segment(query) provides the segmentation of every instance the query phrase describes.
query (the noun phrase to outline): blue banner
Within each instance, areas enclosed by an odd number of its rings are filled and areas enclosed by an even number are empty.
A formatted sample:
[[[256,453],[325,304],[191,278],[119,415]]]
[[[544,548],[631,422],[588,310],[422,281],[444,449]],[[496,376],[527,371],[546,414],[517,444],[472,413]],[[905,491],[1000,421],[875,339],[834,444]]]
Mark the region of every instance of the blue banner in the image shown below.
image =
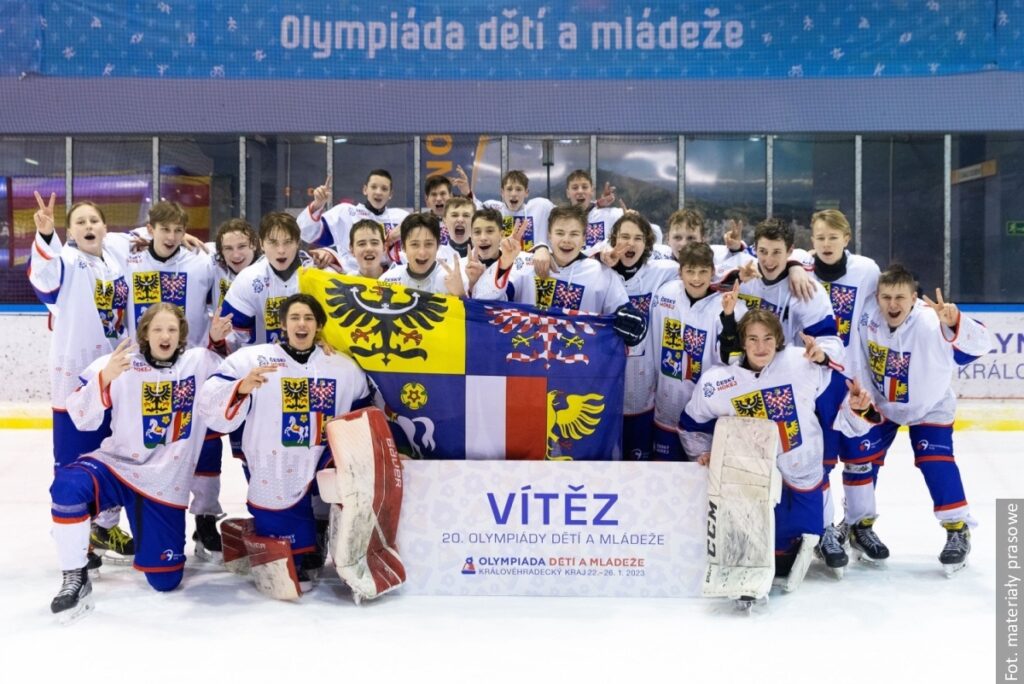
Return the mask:
[[[3,35],[0,56],[4,76],[39,74],[57,77],[187,79],[392,79],[433,81],[498,80],[798,78],[886,77],[947,75],[992,70],[1024,70],[1024,2],[928,0],[910,3],[792,2],[652,2],[637,4],[599,0],[547,3],[534,0],[502,3],[465,1],[384,3],[259,0],[208,3],[175,0],[117,3],[8,0],[0,10]]]

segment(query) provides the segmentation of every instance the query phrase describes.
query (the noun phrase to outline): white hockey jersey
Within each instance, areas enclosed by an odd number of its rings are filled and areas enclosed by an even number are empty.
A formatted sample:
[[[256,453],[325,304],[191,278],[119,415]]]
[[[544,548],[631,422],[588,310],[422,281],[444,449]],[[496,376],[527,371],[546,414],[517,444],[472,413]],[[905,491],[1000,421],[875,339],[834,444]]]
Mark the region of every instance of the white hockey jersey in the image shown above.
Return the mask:
[[[82,374],[80,388],[68,397],[68,414],[79,430],[96,430],[102,423],[106,408],[111,410],[111,434],[103,440],[98,450],[86,455],[105,463],[125,485],[148,498],[176,508],[186,509],[189,501],[190,486],[206,433],[206,421],[196,412],[196,394],[223,359],[207,349],[193,347],[183,352],[171,368],[153,368],[141,353],[131,354],[130,367],[111,382],[106,392],[100,390],[99,375],[109,360],[110,354],[97,359]]]
[[[297,270],[285,281],[278,276],[266,258],[262,257],[256,262],[242,270],[232,282],[222,303],[222,317],[231,314],[234,333],[229,340],[229,349],[234,352],[240,345],[265,343],[279,341],[283,327],[279,317],[279,308],[282,302],[290,296],[299,292]],[[312,266],[312,260],[303,252],[299,252],[298,257],[302,266]]]
[[[709,369],[717,365],[724,365],[721,359],[719,339],[722,333],[721,310],[721,293],[714,293],[691,304],[682,281],[668,282],[658,290],[652,303],[650,332],[648,336],[652,341],[656,377],[655,400],[655,422],[663,430],[676,431],[681,413],[692,396],[695,386]],[[737,322],[748,310],[742,301],[738,301],[734,313]]]
[[[793,488],[806,491],[819,486],[823,473],[823,439],[815,408],[815,400],[828,386],[831,376],[828,368],[809,362],[798,347],[787,345],[759,374],[740,365],[715,366],[702,376],[680,419],[681,437],[685,451],[695,455],[710,452],[715,421],[722,416],[737,416],[767,419],[777,423],[780,443],[777,465],[786,483]],[[833,427],[850,438],[866,433],[872,426],[850,408],[847,396],[837,414]]]
[[[532,251],[536,245],[548,245],[548,217],[555,204],[543,197],[537,197],[527,200],[518,211],[513,212],[500,200],[489,200],[482,202],[482,206],[500,211],[503,217],[503,235],[507,237],[511,235],[516,225],[525,219],[527,223],[527,227],[522,239],[523,251]]]
[[[812,299],[807,302],[792,295],[787,274],[780,279],[771,284],[766,284],[762,278],[756,278],[741,284],[739,296],[750,310],[767,309],[776,314],[781,322],[786,343],[803,348],[803,341],[798,333],[802,332],[814,338],[837,368],[842,368],[844,361],[844,347],[838,336],[835,319],[829,299],[824,290],[816,290]]]
[[[639,346],[627,347],[627,360],[625,374],[624,414],[629,415],[636,415],[650,410],[654,405],[654,393],[656,381],[656,357],[654,341],[654,335],[647,334]],[[678,270],[674,262],[648,260],[630,279],[626,280],[616,272],[623,283],[631,305],[650,321],[654,293],[667,283],[678,278]]]
[[[387,207],[379,216],[363,204],[340,203],[317,216],[311,216],[308,205],[297,217],[302,239],[314,246],[331,247],[338,253],[343,271],[347,273],[358,273],[358,264],[349,249],[349,236],[352,226],[360,220],[369,219],[383,225],[386,234],[392,230],[398,228],[409,212],[402,209]]]
[[[874,300],[880,271],[878,265],[872,259],[858,255],[851,254],[846,251],[846,273],[832,282],[825,281],[814,272],[814,258],[809,254],[803,263],[816,280],[821,283],[830,301],[836,322],[838,336],[846,349],[844,374],[851,378],[859,376],[860,347],[858,323],[865,309],[866,302]]]
[[[411,288],[427,292],[442,294],[449,294],[445,280],[446,272],[437,262],[422,278],[417,278],[409,273],[407,264],[395,264],[378,279],[382,282],[396,283]]]
[[[317,464],[327,445],[325,427],[332,418],[350,411],[354,402],[369,396],[367,377],[351,358],[341,353],[327,355],[317,347],[304,365],[293,359],[278,344],[259,344],[242,349],[226,358],[199,394],[198,408],[213,430],[228,433],[245,423],[241,445],[251,474],[248,493],[248,502],[260,508],[279,510],[292,506],[304,495],[314,478]],[[275,366],[275,371],[264,375],[268,382],[239,401],[236,392],[238,384],[254,367]]]
[[[599,207],[595,205],[588,211],[585,238],[584,253],[590,256],[596,252],[601,244],[605,242],[610,238],[613,226],[624,213],[622,209],[617,207]]]
[[[495,269],[493,278],[481,278],[475,286],[475,298],[518,302],[534,305],[542,309],[559,308],[599,314],[611,313],[629,301],[622,279],[619,275],[595,258],[580,257],[561,269],[552,260],[550,277],[541,279],[535,275],[531,255],[520,255],[512,269],[501,274]]]
[[[48,241],[36,232],[31,250],[29,280],[41,302],[46,305],[50,313],[52,335],[49,357],[51,403],[54,409],[64,410],[66,397],[79,387],[79,375],[96,359],[111,352],[125,333],[125,311],[128,304],[128,287],[118,260],[108,251],[104,250],[102,258],[89,255],[72,246],[63,246],[55,232]]]
[[[129,292],[129,302],[127,320],[128,334],[134,338],[139,319],[152,304],[163,302],[173,304],[183,310],[189,327],[188,342],[190,346],[207,347],[210,322],[208,304],[215,277],[215,273],[209,255],[193,253],[181,246],[167,261],[161,261],[155,257],[149,248],[132,253],[130,237],[126,232],[107,235],[105,243],[120,261],[124,270]]]
[[[958,328],[954,331],[942,324],[933,309],[919,301],[902,324],[894,330],[890,329],[876,302],[869,300],[859,325],[862,383],[873,390],[875,405],[885,418],[901,425],[925,423],[950,424],[955,420],[956,396],[951,386],[952,375],[957,366],[969,363],[992,350],[993,339],[985,327],[961,313]]]

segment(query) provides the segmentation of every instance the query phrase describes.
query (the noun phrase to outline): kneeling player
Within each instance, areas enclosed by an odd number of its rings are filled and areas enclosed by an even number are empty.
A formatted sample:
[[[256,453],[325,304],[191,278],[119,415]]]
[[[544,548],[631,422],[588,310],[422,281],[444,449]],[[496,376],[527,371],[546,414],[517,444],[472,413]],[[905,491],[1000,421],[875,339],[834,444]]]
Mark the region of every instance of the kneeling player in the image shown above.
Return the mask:
[[[941,291],[936,289],[936,301],[917,299],[918,285],[912,274],[900,266],[891,266],[879,276],[876,302],[868,302],[859,330],[860,367],[866,384],[870,386],[884,421],[861,440],[844,439],[841,446],[844,462],[862,466],[860,477],[847,489],[845,526],[849,529],[851,545],[870,561],[888,557],[888,551],[871,528],[876,515],[874,490],[879,469],[900,425],[907,425],[917,467],[921,470],[933,501],[935,515],[947,532],[947,540],[939,558],[948,575],[963,567],[970,549],[969,528],[973,524],[957,464],[954,459],[952,437],[956,398],[950,383],[956,366],[969,363],[992,349],[992,337],[982,325],[960,314],[956,304],[943,302]]]
[[[305,590],[311,586],[313,575],[323,564],[323,557],[317,546],[317,525],[314,515],[311,488],[316,472],[331,461],[324,430],[329,419],[369,404],[370,393],[366,376],[350,357],[340,354],[327,355],[316,343],[327,318],[320,304],[308,294],[295,294],[281,304],[280,315],[284,328],[281,342],[245,347],[226,359],[200,395],[200,410],[213,429],[228,432],[245,422],[242,443],[250,474],[247,502],[257,535],[288,541],[300,586]]]
[[[190,485],[205,435],[205,422],[197,418],[193,406],[197,391],[221,360],[210,350],[195,348],[185,350],[189,328],[180,309],[168,303],[153,304],[138,321],[139,352],[133,352],[127,339],[113,353],[95,360],[82,375],[83,386],[68,397],[68,412],[78,429],[91,430],[100,425],[109,409],[112,431],[97,450],[57,469],[51,490],[54,532],[64,584],[51,604],[51,610],[66,622],[89,610],[91,586],[86,569],[91,517],[113,506],[123,506],[136,541],[134,567],[144,572],[150,585],[158,591],[170,591],[181,583],[185,561],[185,510],[188,505]]]
[[[784,483],[781,501],[775,506],[775,574],[790,591],[798,586],[810,560],[810,555],[823,530],[821,481],[822,477],[822,433],[815,414],[815,401],[827,388],[831,377],[826,354],[811,337],[804,335],[805,348],[785,345],[781,322],[768,310],[751,310],[739,321],[738,336],[744,353],[739,365],[715,366],[703,375],[680,419],[684,449],[689,453],[699,454],[698,462],[707,464],[710,455],[711,439],[716,419],[725,416],[739,416],[772,420],[778,426],[780,443],[777,465]],[[856,383],[849,383],[849,391],[838,410],[834,427],[850,437],[865,433],[878,418],[870,400],[870,394]]]

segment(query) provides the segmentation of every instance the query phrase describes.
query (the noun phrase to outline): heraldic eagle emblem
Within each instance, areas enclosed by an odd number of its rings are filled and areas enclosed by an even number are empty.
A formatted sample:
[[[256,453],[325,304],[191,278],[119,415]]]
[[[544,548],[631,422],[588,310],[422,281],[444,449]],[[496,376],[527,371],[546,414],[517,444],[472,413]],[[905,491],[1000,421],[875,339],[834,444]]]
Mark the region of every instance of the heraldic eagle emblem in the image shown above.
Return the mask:
[[[572,460],[572,456],[561,454],[561,448],[570,446],[571,442],[592,435],[600,423],[600,417],[604,409],[603,396],[593,393],[583,395],[567,394],[557,389],[547,392],[547,427],[546,460]],[[555,454],[555,447],[560,447]]]
[[[357,283],[335,283],[325,289],[327,306],[332,307],[330,314],[342,328],[353,328],[351,354],[366,357],[382,355],[385,366],[391,356],[406,359],[427,358],[427,352],[420,348],[402,348],[407,344],[419,345],[422,341],[421,330],[430,330],[443,321],[448,309],[444,296],[407,288],[403,294],[388,286]],[[380,334],[380,345],[373,345],[370,340],[374,334]],[[371,345],[367,347],[355,346],[364,340]],[[375,296],[372,300],[365,296],[371,292]]]

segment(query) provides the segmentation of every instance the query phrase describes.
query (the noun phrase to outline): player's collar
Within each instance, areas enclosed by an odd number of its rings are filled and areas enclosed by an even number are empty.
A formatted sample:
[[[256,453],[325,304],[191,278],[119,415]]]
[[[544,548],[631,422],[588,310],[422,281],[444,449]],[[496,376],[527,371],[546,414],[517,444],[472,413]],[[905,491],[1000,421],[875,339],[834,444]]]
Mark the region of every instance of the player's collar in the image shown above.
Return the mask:
[[[170,358],[165,360],[159,360],[152,356],[151,351],[147,348],[143,353],[144,356],[147,362],[151,367],[161,369],[172,368],[180,356],[183,348],[177,347]]]
[[[380,216],[384,214],[387,210],[387,205],[380,209],[376,209],[368,199],[363,205],[363,207],[376,216]]]
[[[834,264],[825,264],[816,254],[814,258],[814,272],[817,277],[825,282],[834,282],[845,275],[847,271],[847,252],[844,251],[841,259]]]
[[[279,344],[283,351],[291,357],[292,359],[301,364],[305,365],[318,346],[314,343],[308,350],[298,350],[290,346],[286,341],[282,340]]]
[[[154,241],[150,241],[147,250],[152,258],[162,263],[166,263],[175,257],[181,249],[180,244],[174,252],[166,257],[161,257],[155,252]]]
[[[268,260],[268,264],[275,275],[283,281],[287,282],[297,270],[300,265],[300,259],[298,253],[290,266],[283,270],[276,269]]]

